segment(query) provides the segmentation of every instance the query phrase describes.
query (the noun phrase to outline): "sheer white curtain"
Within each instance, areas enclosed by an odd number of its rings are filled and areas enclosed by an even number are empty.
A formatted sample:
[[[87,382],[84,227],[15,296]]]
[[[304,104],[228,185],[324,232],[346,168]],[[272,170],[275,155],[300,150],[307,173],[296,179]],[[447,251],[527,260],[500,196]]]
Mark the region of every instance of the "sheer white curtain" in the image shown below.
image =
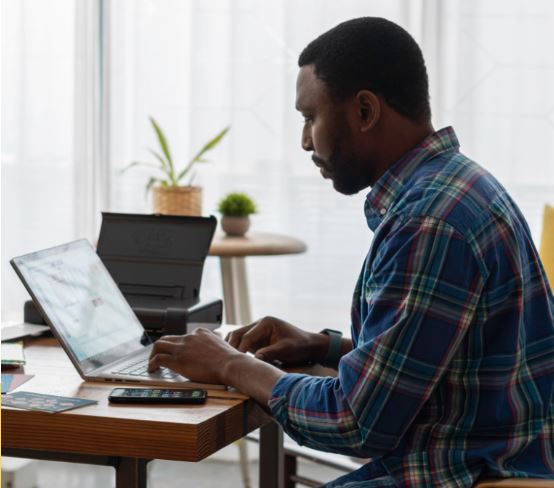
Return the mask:
[[[102,0],[54,0],[46,2],[39,0],[3,0],[1,4],[2,30],[2,164],[1,206],[2,210],[1,244],[2,321],[21,320],[24,303],[29,297],[8,263],[11,257],[82,237],[95,239],[99,209],[107,204],[102,192],[107,178],[102,169],[100,130],[101,107],[100,51]]]
[[[183,161],[220,128],[230,123],[232,129],[223,145],[211,155],[212,164],[202,167],[197,179],[205,189],[204,207],[206,215],[215,211],[217,200],[229,190],[245,190],[259,202],[260,212],[254,219],[253,229],[289,233],[307,241],[309,253],[298,257],[253,258],[248,261],[254,315],[275,314],[314,330],[327,326],[347,330],[350,296],[360,265],[372,238],[361,211],[364,193],[350,198],[339,195],[315,171],[308,156],[300,148],[301,119],[294,109],[296,65],[299,52],[313,38],[343,20],[362,15],[383,16],[402,24],[420,42],[429,67],[435,127],[454,124],[465,152],[493,172],[510,189],[530,221],[534,236],[539,237],[541,204],[554,198],[554,109],[553,50],[554,3],[549,2],[428,0],[387,2],[360,0],[337,2],[330,0],[259,2],[249,0],[183,1],[114,2],[111,6],[111,162],[113,167],[112,210],[149,211],[142,187],[148,173],[117,175],[117,170],[132,160],[148,158],[145,148],[156,144],[146,116],[153,114],[167,131],[173,152]],[[204,295],[220,294],[217,264],[209,260],[203,286]]]
[[[16,255],[71,239],[74,235],[73,209],[74,205],[73,184],[74,171],[73,156],[74,31],[75,6],[73,0],[62,0],[52,3],[38,1],[2,0],[2,185],[1,189],[2,213],[2,320],[9,320],[22,312],[22,305],[27,295],[9,264],[9,259]]]
[[[131,161],[149,157],[145,148],[156,144],[146,116],[153,115],[167,132],[171,147],[179,160],[184,161],[211,136],[229,123],[232,128],[222,146],[209,155],[212,162],[199,170],[197,180],[205,188],[204,213],[214,213],[218,199],[231,190],[247,191],[257,201],[260,213],[253,218],[253,230],[284,233],[302,238],[308,245],[308,252],[301,256],[252,258],[247,261],[254,316],[273,314],[313,330],[331,327],[348,330],[351,295],[359,269],[371,239],[362,211],[363,195],[349,197],[339,196],[314,168],[309,156],[300,149],[301,116],[294,109],[298,54],[311,39],[342,20],[361,15],[382,15],[404,23],[405,13],[402,2],[354,1],[345,2],[319,1],[262,2],[220,0],[216,1],[113,2],[111,13],[111,100],[111,160],[115,171]],[[143,188],[148,173],[114,175],[112,199],[114,210],[149,211]],[[221,295],[217,260],[209,258],[202,287],[203,296]]]
[[[535,242],[539,242],[544,203],[554,203],[554,2],[543,0],[520,1],[516,0],[497,0],[477,1],[446,0],[437,2],[438,35],[434,44],[425,46],[434,60],[431,77],[435,126],[450,124],[454,126],[460,139],[462,151],[490,170],[508,189],[524,213],[530,225]]]
[[[343,0],[292,0],[273,2],[246,0],[128,0],[112,2],[101,0],[4,0],[2,10],[2,320],[20,311],[26,295],[7,263],[13,255],[79,237],[94,238],[100,210],[150,212],[143,190],[148,174],[139,170],[121,175],[119,170],[131,161],[148,159],[146,148],[156,145],[147,117],[153,114],[166,131],[176,158],[183,161],[226,124],[233,126],[224,143],[210,155],[211,163],[200,168],[196,180],[205,188],[204,213],[214,213],[218,199],[230,190],[246,190],[258,201],[260,212],[254,219],[253,230],[289,233],[307,241],[308,253],[293,257],[250,258],[248,264],[254,316],[272,313],[314,330],[329,326],[347,330],[350,297],[360,265],[372,238],[362,213],[363,194],[348,198],[335,193],[328,181],[323,181],[300,146],[301,117],[294,110],[296,63],[299,52],[311,39],[343,20],[362,15],[384,16],[406,27],[421,45],[429,67],[435,127],[452,124],[458,132],[464,151],[493,172],[511,191],[530,222],[534,236],[539,238],[541,204],[554,200],[554,5],[549,0],[397,0],[393,1]],[[221,295],[217,262],[209,258],[202,290],[205,296]]]

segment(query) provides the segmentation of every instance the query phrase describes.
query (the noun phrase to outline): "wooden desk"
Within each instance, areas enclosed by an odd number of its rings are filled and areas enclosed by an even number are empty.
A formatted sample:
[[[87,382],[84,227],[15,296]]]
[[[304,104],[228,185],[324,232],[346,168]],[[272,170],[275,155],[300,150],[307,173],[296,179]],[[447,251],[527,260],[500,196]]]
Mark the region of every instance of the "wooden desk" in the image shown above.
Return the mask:
[[[283,464],[278,457],[281,452],[277,426],[256,403],[240,393],[210,389],[208,401],[204,405],[140,406],[110,405],[107,398],[112,388],[122,384],[83,382],[55,339],[34,339],[26,344],[25,352],[27,361],[25,373],[36,375],[18,390],[85,398],[97,400],[99,404],[61,413],[50,413],[2,408],[2,454],[8,456],[107,465],[116,468],[116,488],[146,488],[146,464],[153,459],[179,460],[195,462],[203,459],[255,429],[260,427],[265,436],[260,447],[260,487],[281,487],[282,474],[277,471]]]

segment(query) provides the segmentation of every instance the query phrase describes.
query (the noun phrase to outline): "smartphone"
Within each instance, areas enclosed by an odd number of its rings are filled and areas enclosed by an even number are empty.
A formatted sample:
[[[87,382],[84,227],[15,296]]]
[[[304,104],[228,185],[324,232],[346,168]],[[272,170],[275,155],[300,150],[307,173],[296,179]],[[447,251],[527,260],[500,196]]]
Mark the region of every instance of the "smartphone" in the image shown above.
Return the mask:
[[[108,398],[109,402],[114,403],[122,403],[177,404],[200,404],[205,402],[207,397],[207,391],[199,389],[170,389],[148,388],[114,388],[111,392]]]

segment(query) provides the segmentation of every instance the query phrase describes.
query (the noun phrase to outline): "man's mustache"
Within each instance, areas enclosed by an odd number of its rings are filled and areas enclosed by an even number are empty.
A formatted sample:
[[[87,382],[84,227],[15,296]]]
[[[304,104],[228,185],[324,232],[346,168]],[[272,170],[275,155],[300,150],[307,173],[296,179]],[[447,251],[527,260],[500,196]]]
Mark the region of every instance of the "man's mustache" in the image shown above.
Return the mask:
[[[325,168],[326,166],[325,162],[320,158],[314,155],[312,155],[312,158],[311,158],[315,165],[321,167]]]

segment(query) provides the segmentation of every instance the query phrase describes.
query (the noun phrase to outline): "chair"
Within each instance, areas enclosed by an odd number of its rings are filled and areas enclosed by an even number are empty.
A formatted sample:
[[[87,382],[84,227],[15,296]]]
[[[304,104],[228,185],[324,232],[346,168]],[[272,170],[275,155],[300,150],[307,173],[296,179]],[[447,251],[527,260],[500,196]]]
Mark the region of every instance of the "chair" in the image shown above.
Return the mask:
[[[554,488],[554,480],[535,479],[527,478],[504,478],[506,479],[488,480],[483,480],[478,482],[473,488]]]
[[[551,288],[554,289],[554,207],[545,204],[544,210],[542,234],[539,253],[549,281]]]

